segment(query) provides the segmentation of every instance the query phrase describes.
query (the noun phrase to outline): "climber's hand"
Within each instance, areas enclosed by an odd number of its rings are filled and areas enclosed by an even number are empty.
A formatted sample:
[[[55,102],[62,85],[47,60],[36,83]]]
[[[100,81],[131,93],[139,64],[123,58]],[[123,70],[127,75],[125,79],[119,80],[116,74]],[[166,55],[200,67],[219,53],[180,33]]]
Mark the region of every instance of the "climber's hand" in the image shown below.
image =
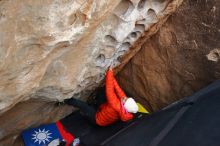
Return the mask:
[[[113,71],[113,66],[110,66],[108,70]]]
[[[109,67],[109,70],[112,70],[114,67],[114,63],[111,63]]]
[[[113,68],[112,63],[108,68],[106,72],[105,73],[105,77],[108,71],[113,71]]]

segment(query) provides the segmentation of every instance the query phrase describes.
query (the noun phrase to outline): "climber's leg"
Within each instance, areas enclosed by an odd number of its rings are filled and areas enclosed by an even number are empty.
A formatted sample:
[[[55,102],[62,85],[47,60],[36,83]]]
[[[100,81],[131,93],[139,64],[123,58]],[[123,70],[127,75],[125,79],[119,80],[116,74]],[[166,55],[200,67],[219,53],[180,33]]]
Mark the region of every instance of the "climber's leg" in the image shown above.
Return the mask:
[[[65,103],[69,105],[71,105],[75,107],[79,108],[83,116],[84,116],[90,121],[95,124],[96,122],[95,118],[96,112],[95,108],[92,108],[94,107],[88,105],[87,103],[77,99],[73,98],[69,99],[64,100]]]
[[[97,94],[95,99],[96,101],[96,103],[98,107],[104,103],[106,103],[106,99],[105,86],[104,87],[100,87],[97,91]]]

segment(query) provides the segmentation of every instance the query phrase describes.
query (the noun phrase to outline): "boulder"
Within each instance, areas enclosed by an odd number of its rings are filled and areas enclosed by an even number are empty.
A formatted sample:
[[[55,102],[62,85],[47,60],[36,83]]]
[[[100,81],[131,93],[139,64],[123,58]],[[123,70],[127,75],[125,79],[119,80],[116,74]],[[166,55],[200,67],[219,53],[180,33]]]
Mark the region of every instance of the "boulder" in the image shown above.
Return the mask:
[[[145,31],[149,30],[151,26],[158,23],[161,18],[169,16],[175,10],[182,0],[123,0],[119,1],[115,0],[48,0],[44,1],[40,0],[10,0],[6,1],[0,1],[0,75],[1,79],[0,86],[0,113],[9,109],[19,102],[32,98],[42,99],[50,101],[63,101],[63,99],[72,97],[86,99],[101,82],[104,78],[104,74],[107,68],[112,64],[116,67],[119,63],[118,58],[126,53],[136,40],[143,35]]]
[[[220,41],[219,43],[220,35],[220,5],[219,1],[209,1],[203,0],[197,1],[185,0],[181,6],[177,10],[160,29],[156,35],[145,41],[143,45],[140,46],[140,51],[127,63],[117,76],[121,86],[130,94],[128,95],[135,97],[147,106],[150,111],[156,111],[173,102],[179,99],[192,94],[201,88],[220,78]]]
[[[19,135],[24,129],[55,121],[69,114],[73,108],[61,105],[59,107],[56,102],[72,97],[79,98],[83,100],[87,99],[90,95],[103,81],[106,69],[111,65],[116,66],[120,64],[126,64],[131,57],[139,50],[139,47],[131,47],[141,38],[148,38],[155,33],[166,20],[178,7],[183,0],[82,0],[4,0],[0,1],[0,76],[1,80],[0,85],[0,145],[23,145]],[[126,56],[127,60],[121,61],[121,56]]]

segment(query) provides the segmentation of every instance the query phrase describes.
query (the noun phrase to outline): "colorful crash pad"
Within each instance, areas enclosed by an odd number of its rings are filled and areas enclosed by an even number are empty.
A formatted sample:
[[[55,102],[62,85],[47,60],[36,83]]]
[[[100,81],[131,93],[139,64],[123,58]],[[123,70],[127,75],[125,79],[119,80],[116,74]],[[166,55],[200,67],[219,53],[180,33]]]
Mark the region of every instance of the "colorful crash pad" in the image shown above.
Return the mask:
[[[48,146],[51,142],[57,140],[58,138],[61,142],[62,138],[62,136],[61,136],[55,123],[51,123],[53,124],[44,125],[40,126],[39,127],[26,130],[22,133],[22,136],[25,146]]]

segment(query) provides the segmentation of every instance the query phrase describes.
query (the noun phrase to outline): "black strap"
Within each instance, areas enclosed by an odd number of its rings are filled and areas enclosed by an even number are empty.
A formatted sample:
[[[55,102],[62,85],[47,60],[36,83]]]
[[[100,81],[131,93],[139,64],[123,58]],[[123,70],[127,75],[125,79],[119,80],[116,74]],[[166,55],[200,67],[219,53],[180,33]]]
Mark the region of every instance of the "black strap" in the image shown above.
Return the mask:
[[[135,121],[133,122],[124,128],[120,130],[113,135],[108,138],[99,145],[102,146],[104,145],[111,140],[116,136],[123,132],[123,131],[127,130],[131,127],[135,125],[137,122]]]
[[[187,97],[184,99],[176,103],[176,104],[180,103],[187,104],[181,108],[169,122],[164,128],[151,142],[149,146],[158,146],[160,143],[165,137],[172,129],[178,121],[191,105],[193,105],[195,102],[204,97],[206,97],[205,95],[209,93],[214,91],[215,90],[219,90],[220,82],[220,80],[219,80],[205,88],[202,89],[198,92],[189,97]],[[170,108],[175,105],[171,105],[171,106],[167,108]]]
[[[164,128],[151,142],[149,146],[158,146],[159,144],[169,132],[175,125],[182,116],[187,110],[190,106],[191,105],[188,105],[183,107],[175,114],[174,118],[172,118]]]

